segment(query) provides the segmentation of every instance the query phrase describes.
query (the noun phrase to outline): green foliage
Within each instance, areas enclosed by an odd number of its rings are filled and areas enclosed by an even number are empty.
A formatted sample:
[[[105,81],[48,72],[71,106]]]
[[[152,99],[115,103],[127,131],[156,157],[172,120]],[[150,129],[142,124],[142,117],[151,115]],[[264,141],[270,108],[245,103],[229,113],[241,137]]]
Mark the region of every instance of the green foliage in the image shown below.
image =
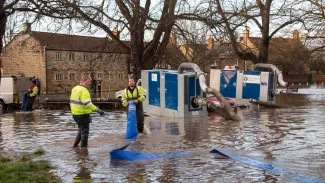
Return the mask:
[[[36,150],[34,153],[34,155],[39,156],[44,155],[45,154],[45,150],[40,148],[41,149]]]
[[[14,161],[9,158],[5,157],[0,157],[0,183],[18,183],[16,182],[32,183],[36,182],[38,183],[61,182],[58,178],[49,173],[50,170],[54,168],[50,165],[48,161],[44,160],[36,161],[32,161],[33,154],[23,153],[18,161]],[[36,151],[35,150],[34,155],[39,155],[44,154],[44,149],[40,149]]]

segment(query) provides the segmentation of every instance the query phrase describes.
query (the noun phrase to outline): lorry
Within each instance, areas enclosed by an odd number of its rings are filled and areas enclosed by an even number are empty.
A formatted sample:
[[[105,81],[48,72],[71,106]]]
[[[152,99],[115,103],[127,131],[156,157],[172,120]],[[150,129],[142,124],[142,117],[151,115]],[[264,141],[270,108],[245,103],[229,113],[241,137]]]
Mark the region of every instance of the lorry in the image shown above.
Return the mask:
[[[31,84],[31,77],[22,77],[12,76],[10,77],[5,77],[1,78],[0,89],[0,111],[5,110],[9,107],[16,108],[20,107],[22,103],[23,96],[28,90]]]

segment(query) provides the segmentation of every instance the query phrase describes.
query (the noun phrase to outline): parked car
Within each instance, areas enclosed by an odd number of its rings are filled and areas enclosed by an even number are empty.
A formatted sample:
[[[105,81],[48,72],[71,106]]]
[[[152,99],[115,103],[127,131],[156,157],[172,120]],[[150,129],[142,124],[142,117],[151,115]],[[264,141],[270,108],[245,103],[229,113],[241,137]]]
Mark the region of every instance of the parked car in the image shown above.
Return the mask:
[[[124,89],[120,90],[116,92],[115,93],[115,98],[121,98],[122,94],[122,93]],[[141,86],[141,79],[139,79],[136,84],[136,86]],[[146,90],[146,89],[145,88],[145,90]]]
[[[238,106],[235,100],[231,99],[232,98],[227,98],[225,97],[226,102],[232,107],[235,112],[237,112],[237,108]],[[215,105],[220,106],[220,102],[219,101],[215,96],[211,94],[207,94],[207,97],[208,101],[213,102]],[[209,112],[210,112],[209,108],[208,111]]]

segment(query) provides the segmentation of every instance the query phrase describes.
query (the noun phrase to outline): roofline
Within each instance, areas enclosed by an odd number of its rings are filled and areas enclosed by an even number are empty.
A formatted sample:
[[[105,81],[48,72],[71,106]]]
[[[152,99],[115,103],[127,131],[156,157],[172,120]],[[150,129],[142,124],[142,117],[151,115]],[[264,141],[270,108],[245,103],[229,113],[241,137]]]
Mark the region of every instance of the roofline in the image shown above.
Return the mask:
[[[84,52],[88,53],[86,52],[93,53],[116,53],[123,54],[127,54],[129,53],[117,52],[102,52],[90,51],[86,51],[72,50],[68,50],[58,49],[54,49],[46,48],[46,50],[53,51],[62,51],[73,52],[71,51],[78,52]],[[42,45],[45,46],[47,45]]]

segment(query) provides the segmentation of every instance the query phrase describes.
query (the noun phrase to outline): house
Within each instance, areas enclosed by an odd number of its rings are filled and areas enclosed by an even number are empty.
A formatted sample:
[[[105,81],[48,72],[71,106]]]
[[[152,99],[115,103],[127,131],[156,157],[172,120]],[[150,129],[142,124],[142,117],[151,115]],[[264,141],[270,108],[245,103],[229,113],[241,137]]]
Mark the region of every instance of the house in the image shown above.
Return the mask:
[[[127,83],[127,66],[128,54],[112,41],[107,38],[103,38],[52,33],[31,31],[30,24],[26,24],[23,32],[15,37],[4,49],[3,56],[3,76],[20,75],[28,77],[35,76],[41,80],[41,93],[45,94],[60,93],[68,93],[75,85],[79,84],[79,80],[83,74],[90,74],[93,79],[93,84],[92,89],[96,89],[96,80],[102,79],[102,92],[110,91],[111,97],[118,90],[125,87]],[[115,31],[116,35],[119,32]]]
[[[253,68],[254,63],[250,60],[245,60],[241,59],[234,53],[233,48],[229,42],[224,42],[220,36],[216,42],[211,34],[206,43],[200,44],[184,44],[179,47],[188,62],[196,63],[204,72],[209,72],[212,64],[215,68],[222,69],[229,65],[237,65],[240,70],[249,70]],[[307,73],[309,70],[306,60],[310,57],[310,51],[304,46],[299,37],[299,32],[294,29],[293,37],[285,38],[280,37],[271,39],[269,49],[269,58],[268,63],[276,65],[284,74],[299,72]],[[248,27],[245,27],[243,34],[237,41],[239,52],[253,54],[258,56],[259,52],[259,48],[262,39],[259,37],[250,37]]]
[[[229,44],[223,44],[217,43],[217,47],[211,34],[206,43],[196,43],[188,44],[190,43],[179,45],[177,42],[177,38],[175,33],[172,33],[169,43],[165,52],[163,56],[159,60],[158,64],[156,65],[155,69],[176,69],[177,71],[179,65],[184,62],[197,64],[203,72],[209,73],[210,71],[211,65],[216,65],[223,69],[227,65],[234,65],[238,64],[238,59],[234,58],[234,56],[231,50]]]
[[[269,52],[268,63],[275,65],[279,69],[285,74],[294,73],[306,73],[310,71],[309,67],[306,63],[309,58],[310,54],[310,50],[304,45],[300,39],[298,30],[294,30],[291,37],[286,38],[278,37],[273,37],[270,41],[269,48]],[[259,47],[261,43],[262,39],[259,37],[250,37],[248,27],[246,26],[243,33],[243,36],[239,38],[239,51],[244,52],[252,53],[257,56],[259,52]],[[250,61],[246,61],[245,68],[247,69],[251,69],[254,63]]]

